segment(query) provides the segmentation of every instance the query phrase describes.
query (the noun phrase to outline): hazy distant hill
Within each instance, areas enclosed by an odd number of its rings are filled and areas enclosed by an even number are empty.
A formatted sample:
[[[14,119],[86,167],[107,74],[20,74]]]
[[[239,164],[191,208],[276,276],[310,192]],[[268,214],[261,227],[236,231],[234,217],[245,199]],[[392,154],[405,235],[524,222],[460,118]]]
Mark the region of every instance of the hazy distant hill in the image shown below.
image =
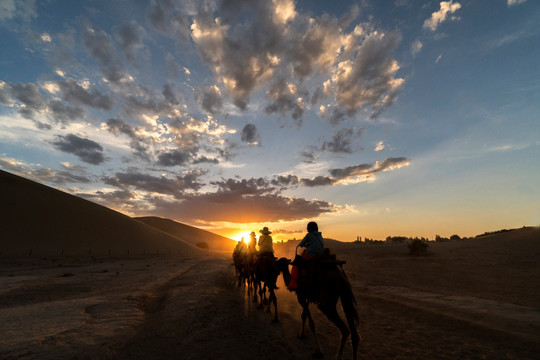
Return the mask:
[[[136,217],[135,219],[175,236],[179,236],[184,240],[189,242],[195,245],[201,242],[204,242],[208,244],[210,250],[227,251],[232,251],[237,243],[235,240],[218,235],[211,232],[183,224],[169,219],[157,217]]]
[[[173,236],[115,211],[86,200],[0,170],[0,255],[30,254],[37,255],[74,255],[86,254],[105,255],[109,252],[113,255],[136,254],[198,254],[203,252],[189,242]]]

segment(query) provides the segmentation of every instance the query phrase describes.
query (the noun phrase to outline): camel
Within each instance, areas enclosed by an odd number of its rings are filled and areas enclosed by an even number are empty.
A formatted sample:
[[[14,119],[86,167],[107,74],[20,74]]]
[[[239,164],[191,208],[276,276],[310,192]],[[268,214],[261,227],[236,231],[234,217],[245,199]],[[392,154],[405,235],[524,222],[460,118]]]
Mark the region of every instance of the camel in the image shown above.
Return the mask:
[[[275,294],[277,278],[282,272],[286,285],[290,280],[289,264],[292,261],[283,257],[276,260],[273,254],[267,255],[263,253],[257,262],[255,273],[255,289],[258,289],[260,301],[258,308],[264,308],[264,300],[266,297],[266,288],[269,292],[267,307],[266,311],[270,312],[272,303],[274,306],[274,315],[273,322],[278,323],[277,298]],[[256,291],[254,295],[256,301]]]
[[[298,335],[299,338],[305,338],[305,322],[308,318],[310,328],[314,336],[316,344],[316,349],[313,356],[317,358],[323,357],[316,331],[314,322],[309,309],[310,303],[316,303],[321,312],[333,323],[337,326],[341,334],[340,339],[340,343],[336,354],[335,359],[342,359],[342,355],[347,338],[351,335],[351,339],[353,355],[353,359],[357,360],[357,351],[360,339],[356,326],[359,320],[356,308],[356,301],[350,284],[342,267],[345,262],[336,260],[328,255],[315,263],[301,265],[298,281],[299,288],[295,290],[299,304],[301,305],[303,310],[301,316],[302,322],[300,331]],[[336,308],[338,300],[340,298],[342,306],[348,325],[342,320]],[[310,281],[307,272],[311,270],[314,281]],[[303,261],[299,259],[300,264]]]

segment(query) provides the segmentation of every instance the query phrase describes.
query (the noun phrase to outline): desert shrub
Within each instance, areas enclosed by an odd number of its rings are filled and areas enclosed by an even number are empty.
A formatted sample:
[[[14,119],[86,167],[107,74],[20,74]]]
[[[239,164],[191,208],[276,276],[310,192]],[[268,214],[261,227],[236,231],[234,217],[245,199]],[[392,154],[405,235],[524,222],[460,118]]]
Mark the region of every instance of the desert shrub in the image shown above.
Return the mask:
[[[429,246],[428,243],[419,239],[414,239],[408,243],[408,247],[411,255],[416,256],[423,255],[427,253],[427,250]]]
[[[198,247],[204,249],[209,249],[209,245],[205,242],[200,242],[195,245]]]
[[[437,242],[447,242],[451,240],[448,238],[441,237],[440,235],[436,235],[435,240]]]

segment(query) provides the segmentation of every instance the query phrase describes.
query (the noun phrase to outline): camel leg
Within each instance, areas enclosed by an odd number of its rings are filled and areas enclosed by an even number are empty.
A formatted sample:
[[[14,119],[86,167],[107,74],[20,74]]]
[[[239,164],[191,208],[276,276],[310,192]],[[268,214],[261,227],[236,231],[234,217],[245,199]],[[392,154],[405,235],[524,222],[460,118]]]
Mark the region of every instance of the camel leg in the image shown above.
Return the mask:
[[[335,358],[337,360],[341,360],[345,343],[350,334],[350,330],[338,314],[336,306],[337,305],[337,301],[333,304],[322,304],[324,303],[319,304],[319,308],[327,317],[327,318],[339,328],[341,334],[340,339],[340,344],[337,352]]]
[[[274,289],[270,289],[269,300],[267,311],[268,312],[270,312],[270,308],[273,302],[274,306],[274,317],[273,322],[275,323],[279,322],[278,316],[277,305],[277,298],[275,294]]]
[[[351,334],[351,341],[353,353],[353,360],[357,360],[357,352],[360,340],[360,337],[357,330],[356,326],[355,317],[350,311],[346,311],[346,316],[349,327]]]
[[[299,331],[298,338],[303,339],[305,339],[306,338],[305,333],[305,322],[307,318],[307,314],[309,310],[310,309],[306,309],[306,306],[310,306],[307,304],[302,304],[302,309],[301,320],[302,318],[300,333]]]
[[[305,339],[304,330],[304,326],[306,317],[308,320],[309,326],[315,340],[315,351],[313,355],[314,358],[323,358],[324,356],[321,350],[320,344],[316,330],[315,323],[311,315],[309,308],[309,304],[306,300],[302,305],[303,309],[302,316],[302,325],[301,334]]]
[[[255,280],[254,279],[253,292],[253,302],[256,303],[258,302],[258,298],[257,294],[258,294],[259,283]]]
[[[260,284],[259,287],[259,293],[260,301],[257,307],[259,309],[263,309],[266,304],[268,304],[268,301],[266,293],[267,286],[262,284]]]

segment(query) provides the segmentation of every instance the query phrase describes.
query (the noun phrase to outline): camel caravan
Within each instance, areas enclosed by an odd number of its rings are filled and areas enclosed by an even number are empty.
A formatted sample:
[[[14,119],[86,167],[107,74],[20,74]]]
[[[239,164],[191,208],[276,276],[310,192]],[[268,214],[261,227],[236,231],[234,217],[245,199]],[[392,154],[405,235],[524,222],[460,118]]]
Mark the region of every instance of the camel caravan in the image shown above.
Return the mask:
[[[358,317],[355,298],[350,284],[342,267],[345,262],[337,259],[324,245],[324,241],[316,223],[311,221],[307,227],[307,233],[296,249],[294,262],[284,257],[278,258],[274,256],[273,243],[269,229],[265,227],[259,231],[261,235],[257,241],[255,232],[251,232],[249,243],[245,243],[243,238],[237,245],[233,252],[233,260],[235,268],[238,287],[246,286],[248,297],[252,297],[257,304],[257,308],[262,309],[266,306],[266,311],[271,312],[272,305],[274,310],[273,322],[278,322],[277,299],[275,292],[278,277],[281,273],[288,290],[296,293],[298,302],[302,308],[301,321],[301,327],[298,337],[305,338],[305,325],[307,320],[315,339],[316,347],[314,357],[319,358],[323,357],[314,322],[310,312],[309,304],[316,304],[319,309],[339,330],[341,334],[336,359],[341,359],[346,341],[351,336],[353,359],[357,359],[357,351],[360,337],[357,331]],[[337,310],[338,299],[341,303],[347,321],[342,319]],[[299,248],[304,248],[300,255]],[[291,264],[293,269],[288,270]]]

